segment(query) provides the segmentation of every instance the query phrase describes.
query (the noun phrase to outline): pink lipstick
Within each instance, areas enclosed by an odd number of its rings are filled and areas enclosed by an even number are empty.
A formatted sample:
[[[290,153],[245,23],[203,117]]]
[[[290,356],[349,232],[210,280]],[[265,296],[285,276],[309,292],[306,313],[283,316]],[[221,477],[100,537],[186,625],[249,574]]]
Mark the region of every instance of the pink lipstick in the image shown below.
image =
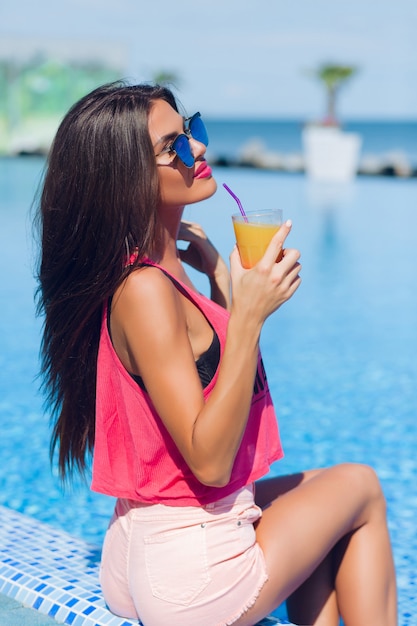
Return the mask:
[[[210,167],[207,163],[206,161],[203,161],[196,170],[193,177],[199,179],[206,178],[212,175],[212,171]]]

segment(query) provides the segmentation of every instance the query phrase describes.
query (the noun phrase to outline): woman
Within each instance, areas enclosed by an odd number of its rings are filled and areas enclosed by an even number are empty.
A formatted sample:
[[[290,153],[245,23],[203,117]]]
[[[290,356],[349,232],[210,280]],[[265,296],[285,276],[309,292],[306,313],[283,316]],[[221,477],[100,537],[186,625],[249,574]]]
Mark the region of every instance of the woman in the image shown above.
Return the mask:
[[[104,544],[101,574],[103,593],[111,611],[121,616],[140,619],[145,626],[176,624],[196,626],[253,625],[287,599],[289,618],[297,624],[337,625],[341,614],[346,626],[393,626],[397,623],[395,579],[383,495],[375,473],[367,466],[348,464],[293,476],[263,479],[271,463],[282,456],[277,424],[258,347],[263,321],[293,295],[300,283],[299,251],[283,248],[292,223],[286,222],[274,237],[262,260],[252,270],[243,270],[236,248],[230,255],[232,298],[227,267],[199,226],[182,222],[183,206],[211,197],[217,186],[204,156],[208,139],[200,114],[184,119],[170,90],[158,86],[113,84],[99,88],[74,105],[61,124],[51,150],[40,206],[42,237],[39,306],[45,317],[42,351],[45,382],[56,418],[51,447],[59,446],[59,466],[63,477],[85,467],[87,454],[94,450],[92,488],[118,498]],[[185,271],[183,261],[206,273],[211,283],[211,301],[197,293]],[[177,239],[189,242],[185,252],[178,251]]]

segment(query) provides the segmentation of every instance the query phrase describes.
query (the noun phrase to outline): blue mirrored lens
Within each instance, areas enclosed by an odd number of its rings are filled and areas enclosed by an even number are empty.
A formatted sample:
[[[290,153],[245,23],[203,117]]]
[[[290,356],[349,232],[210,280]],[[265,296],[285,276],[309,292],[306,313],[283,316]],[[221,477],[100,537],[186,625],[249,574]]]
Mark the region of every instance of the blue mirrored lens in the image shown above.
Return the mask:
[[[175,152],[179,159],[183,162],[185,166],[191,168],[194,164],[195,160],[191,150],[188,138],[185,134],[180,134],[182,135],[178,135],[172,145],[172,148]]]
[[[172,145],[172,149],[187,168],[191,168],[195,164],[195,159],[192,153],[188,138],[186,134],[179,134],[176,138]],[[206,128],[198,112],[189,120],[188,132],[196,141],[204,144],[206,147],[208,144],[208,136]]]
[[[201,118],[199,113],[196,113],[190,120],[189,126],[189,130],[193,138],[197,141],[202,143],[206,146],[208,146],[208,136],[206,128]]]

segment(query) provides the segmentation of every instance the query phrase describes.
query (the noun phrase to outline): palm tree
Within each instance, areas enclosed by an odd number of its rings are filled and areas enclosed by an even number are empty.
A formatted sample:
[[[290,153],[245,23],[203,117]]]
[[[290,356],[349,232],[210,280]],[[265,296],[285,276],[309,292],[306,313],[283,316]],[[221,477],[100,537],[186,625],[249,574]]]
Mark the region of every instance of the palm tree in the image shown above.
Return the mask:
[[[324,118],[323,123],[330,126],[332,125],[337,126],[338,122],[336,112],[336,101],[339,90],[343,84],[357,72],[357,68],[352,66],[332,64],[323,64],[311,73],[325,86],[326,94],[326,114]]]

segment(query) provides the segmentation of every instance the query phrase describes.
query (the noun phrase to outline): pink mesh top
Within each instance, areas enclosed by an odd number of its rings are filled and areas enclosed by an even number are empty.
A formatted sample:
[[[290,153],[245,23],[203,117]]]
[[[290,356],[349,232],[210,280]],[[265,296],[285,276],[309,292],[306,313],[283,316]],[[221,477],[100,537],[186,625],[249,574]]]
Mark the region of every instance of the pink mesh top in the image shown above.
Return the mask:
[[[96,417],[96,430],[93,461],[92,490],[116,497],[126,498],[146,503],[161,503],[174,506],[195,506],[207,504],[222,498],[261,477],[269,471],[270,464],[283,456],[276,418],[261,357],[259,356],[251,408],[245,432],[233,466],[230,482],[224,487],[210,487],[199,482],[191,472],[154,408],[150,397],[133,379],[121,363],[114,349],[108,331],[106,306],[103,315],[97,367]],[[222,355],[224,349],[229,313],[204,296],[194,292],[163,270],[177,288],[183,293],[200,309],[219,337]],[[218,370],[211,381],[203,390],[206,400],[210,395],[218,377]],[[184,402],[186,402],[186,390],[184,390]]]

